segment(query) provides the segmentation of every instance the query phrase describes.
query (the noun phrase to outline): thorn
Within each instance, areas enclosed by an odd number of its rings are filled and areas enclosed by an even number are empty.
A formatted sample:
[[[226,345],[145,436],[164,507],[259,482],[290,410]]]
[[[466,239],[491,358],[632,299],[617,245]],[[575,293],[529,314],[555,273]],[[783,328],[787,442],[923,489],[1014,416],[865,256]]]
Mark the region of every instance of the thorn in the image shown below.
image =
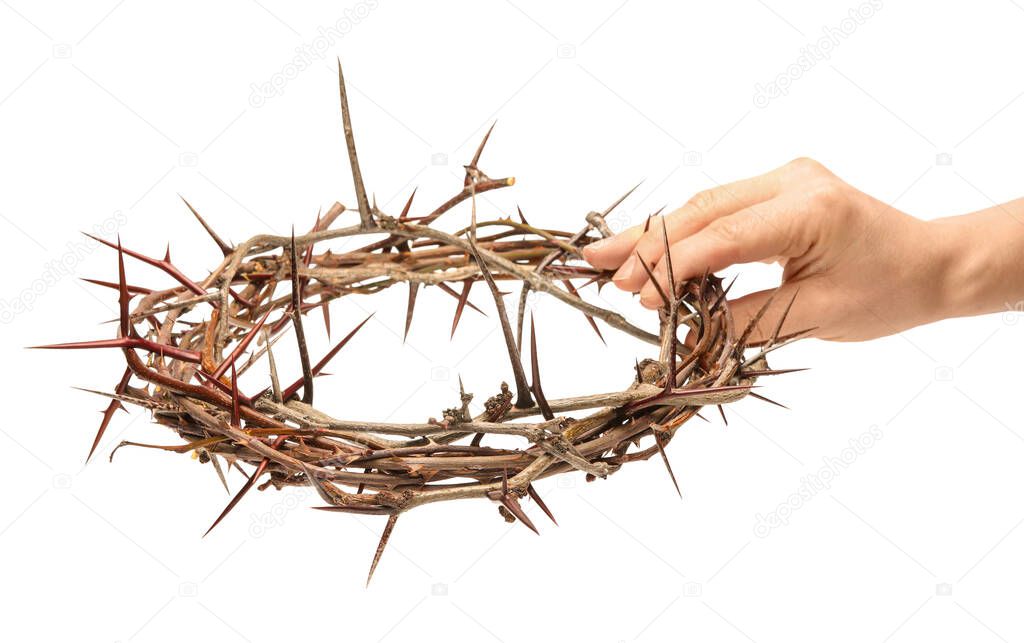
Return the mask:
[[[552,420],[554,415],[547,401],[541,388],[535,327],[533,314],[531,312],[531,360],[533,383],[532,389],[537,401],[537,405],[541,410],[545,420]]]
[[[728,426],[728,421],[725,413],[724,408],[720,403],[719,405],[717,405],[718,410],[725,425]]]
[[[117,290],[119,289],[119,285],[115,283],[89,278],[81,278],[82,280],[96,285]],[[144,295],[148,295],[154,292],[152,289],[141,287],[140,286],[126,285],[128,292],[134,295],[139,294]]]
[[[494,301],[514,376],[517,392],[517,397],[515,404],[517,408],[528,408],[533,406],[533,402],[522,364],[521,355],[508,316],[504,301],[490,270],[483,258],[477,243],[477,229],[475,181],[471,186],[472,205],[469,235],[470,248],[474,259],[492,295]]]
[[[781,315],[775,328],[772,334],[770,343],[775,343],[778,339],[783,325],[799,292],[799,287],[794,292],[786,307]]]
[[[665,222],[665,218],[661,218],[660,221],[663,234],[664,252],[667,276],[667,281],[673,302],[677,296],[677,291],[673,265],[670,249],[670,245],[667,232],[667,226]]]
[[[409,288],[407,310],[403,338],[403,342],[406,341],[411,325],[416,299],[420,285],[419,282],[410,281],[408,284]]]
[[[530,225],[528,221],[526,219],[521,208],[517,205],[517,210],[520,221],[525,225]]]
[[[488,493],[488,497],[499,502],[514,516],[524,525],[539,535],[539,531],[523,510],[515,494],[509,492],[508,481],[507,468],[503,470],[501,491],[493,491]]]
[[[606,217],[609,214],[627,198],[643,183],[643,179],[634,186],[634,187],[630,189],[624,194],[615,201],[604,211],[601,214],[602,217]]]
[[[239,392],[237,378],[237,372],[233,361],[231,364],[231,398],[232,402],[231,417],[231,426],[241,428],[241,422],[239,402]]]
[[[758,311],[750,320],[739,338],[736,342],[736,346],[742,348],[772,303],[778,291],[776,289],[765,301]]]
[[[240,489],[220,514],[203,535],[204,538],[223,520],[238,503],[241,499],[252,487],[257,479],[265,470],[269,461],[265,458],[260,463],[244,485]]]
[[[527,485],[527,491],[530,496],[555,525],[558,526],[558,524],[552,513],[546,505],[532,484]]]
[[[376,549],[366,581],[366,586],[368,587],[383,552],[388,542],[398,518],[399,514],[391,514],[388,519]]]
[[[436,284],[442,291],[450,295],[457,300],[460,298],[460,294],[443,282]],[[472,303],[467,299],[466,305],[475,311],[486,317],[486,313]]]
[[[636,256],[648,276],[649,280],[655,288],[661,298],[666,310],[671,309],[671,303],[660,283],[655,277],[652,270],[637,251]]]
[[[306,404],[312,404],[313,398],[313,376],[311,371],[307,346],[302,323],[301,310],[300,279],[298,273],[298,261],[294,230],[294,225],[291,232],[290,257],[292,270],[291,289],[291,296],[293,325],[298,345],[303,375],[303,394],[302,401]],[[339,76],[340,74],[340,60],[339,62]]]
[[[119,279],[118,283],[119,293],[119,313],[120,335],[124,338],[129,338],[131,334],[131,328],[129,312],[128,308],[131,297],[127,290],[124,260],[124,254],[119,235],[118,236],[117,248],[118,252],[118,275]]]
[[[219,248],[225,257],[229,256],[233,252],[233,248],[222,240],[198,212],[184,197],[179,194],[179,196],[197,220]]]
[[[225,374],[229,366],[233,368],[236,361],[248,347],[259,332],[262,327],[265,323],[273,309],[272,307],[268,307],[268,309],[252,328],[210,375],[214,379],[218,379]]]
[[[362,228],[370,228],[374,224],[358,160],[351,119],[346,87],[343,75],[341,61],[338,57],[338,69],[339,89],[343,126],[357,200]]]
[[[324,367],[373,316],[376,313],[372,313],[355,327],[343,338],[311,368],[311,378],[319,375]],[[282,392],[282,400],[286,401],[302,387],[305,381],[304,377],[298,379]]]
[[[410,211],[413,200],[417,192],[418,188],[417,186],[412,192],[403,208],[399,217],[399,221],[403,221],[406,220]]]
[[[583,313],[586,319],[591,327],[605,346],[608,346],[593,316],[586,313]],[[562,281],[562,282],[570,293],[582,301],[582,298],[579,294],[578,290],[574,287],[570,280],[567,279]]]
[[[452,325],[450,338],[453,338],[455,332],[467,302],[470,290],[474,282],[473,278],[468,278],[463,281],[463,286],[462,293],[460,294]]]
[[[669,461],[664,447],[664,443],[660,433],[656,426],[652,426],[652,433],[654,437],[657,448],[662,458],[664,464],[670,476],[672,482],[680,498],[682,498],[682,496],[680,488]]]
[[[480,143],[468,167],[476,169],[483,151],[496,124],[494,120]]]
[[[113,416],[118,409],[125,410],[123,405],[118,399],[112,399],[109,403],[106,409],[102,412],[103,418],[86,459],[86,464],[90,460],[98,446]],[[127,386],[132,376],[132,372],[130,368],[126,368],[125,372],[114,390],[116,395],[122,395],[126,392]]]
[[[749,395],[755,398],[790,411],[789,407],[782,404],[771,399],[753,392],[749,392]]]

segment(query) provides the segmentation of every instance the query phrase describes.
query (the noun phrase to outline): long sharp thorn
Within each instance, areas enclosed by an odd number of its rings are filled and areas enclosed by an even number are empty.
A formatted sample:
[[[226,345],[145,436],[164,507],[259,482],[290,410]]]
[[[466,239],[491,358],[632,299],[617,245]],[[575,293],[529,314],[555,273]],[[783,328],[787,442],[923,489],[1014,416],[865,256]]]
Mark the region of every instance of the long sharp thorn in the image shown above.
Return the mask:
[[[521,222],[525,225],[529,225],[529,224],[522,211],[521,207],[517,205],[517,210],[518,216]]]
[[[372,313],[356,326],[316,363],[311,369],[311,376],[315,377],[320,374],[322,370],[327,364],[376,313]],[[304,385],[304,378],[300,378],[294,382],[286,389],[282,393],[282,399],[287,400],[298,391],[298,389]]]
[[[669,461],[664,447],[664,443],[657,428],[652,428],[652,430],[657,448],[662,458],[664,464],[670,476],[672,482],[680,498],[682,498],[681,490]]]
[[[470,290],[474,282],[472,278],[464,280],[462,291],[459,297],[451,329],[451,337],[453,337],[458,325],[467,302]]]
[[[338,73],[340,101],[345,139],[348,152],[361,223],[361,227],[366,228],[372,227],[373,223],[372,215],[358,160],[352,125],[347,93],[340,58],[338,58]]]
[[[393,514],[389,516],[374,555],[367,578],[366,584],[367,588],[371,581],[382,554],[388,542],[398,518],[399,514]]]
[[[207,294],[200,287],[168,262],[156,259],[122,247],[121,251],[125,254],[159,269],[163,271],[195,294],[200,295]],[[86,236],[102,244],[115,249],[119,249],[120,241],[116,244],[96,236],[86,233],[82,233]]]
[[[523,282],[518,303],[516,331],[516,343],[517,349],[521,354],[522,350],[522,339],[527,300],[530,290],[528,282]]]
[[[267,469],[268,460],[264,458],[247,481],[230,501],[221,513],[202,536],[204,537],[223,520],[253,486],[258,478]]]
[[[221,239],[212,228],[197,211],[184,197],[179,194],[179,196],[200,224],[219,248],[225,257],[229,255],[233,252],[233,248]]]
[[[89,278],[82,278],[82,280],[93,284],[116,290],[119,290],[119,285],[115,283]],[[155,291],[151,289],[132,285],[127,285],[126,287],[129,293],[134,294],[148,295]]]
[[[477,227],[475,182],[470,186],[474,188],[472,195],[471,224],[469,233],[470,247],[474,259],[492,295],[496,307],[517,389],[517,398],[514,405],[518,408],[528,408],[533,406],[533,400],[530,394],[530,390],[522,363],[521,355],[508,316],[502,295],[477,245]]]
[[[728,294],[731,289],[736,282],[738,276],[734,276],[730,281],[730,282],[719,295],[710,307],[708,311],[709,316],[714,314],[723,302],[726,301]]]
[[[473,168],[477,168],[481,156],[483,151],[496,124],[497,121],[493,122],[480,143],[468,167]]]
[[[717,407],[723,421],[726,426],[728,426],[728,420],[725,413],[724,408],[720,403]]]
[[[668,290],[673,300],[677,297],[676,283],[672,261],[670,244],[667,231],[667,227],[664,217],[660,219],[663,235],[664,252],[667,277]]]
[[[415,304],[420,284],[416,282],[411,281],[407,283],[409,288],[408,296],[408,300],[403,339],[404,343],[406,341],[412,322]]]
[[[769,343],[773,343],[777,341],[783,325],[799,292],[799,288],[797,288],[790,299],[782,313],[772,334]]]
[[[125,410],[123,404],[117,399],[111,399],[107,407],[103,412],[103,417],[100,425],[86,459],[87,463],[95,452],[114,414],[118,409]],[[122,395],[126,392],[127,387],[132,375],[131,369],[127,368],[121,379],[115,389],[115,394]]]
[[[414,188],[402,210],[399,217],[399,221],[403,221],[407,219],[415,196],[417,192],[418,188]]]
[[[301,311],[300,282],[298,271],[298,261],[294,230],[293,226],[291,236],[290,253],[292,276],[291,282],[292,290],[291,298],[292,306],[293,325],[297,340],[303,375],[303,394],[302,401],[306,404],[312,404],[313,398],[313,376],[311,370],[307,346],[302,323]],[[339,76],[340,74],[340,61],[339,63]]]
[[[226,492],[230,493],[230,489],[227,482],[226,477],[217,455],[213,453],[209,453],[211,461],[220,481],[224,487]]]
[[[441,282],[436,285],[443,291],[457,300],[460,299],[461,295],[444,282]],[[466,306],[486,317],[486,313],[467,299]]]
[[[534,532],[535,534],[540,535],[539,531],[526,514],[518,501],[518,499],[513,496],[509,496],[501,501],[504,506],[523,524]]]
[[[644,224],[643,233],[645,234],[648,232],[651,220],[655,215],[652,214],[647,217]]]
[[[234,364],[232,361],[231,368],[231,398],[232,402],[231,417],[231,425],[234,427],[240,427],[241,425],[239,398],[239,393],[237,377],[237,372]]]
[[[527,491],[530,496],[555,525],[558,525],[557,521],[532,484],[527,485]]]
[[[639,188],[643,181],[640,181],[633,187],[615,201],[602,212],[600,216],[604,217],[608,215],[626,199],[638,188]]]
[[[236,361],[249,346],[269,317],[273,309],[270,307],[247,334],[218,366],[210,376],[216,380],[226,373],[229,367],[233,368]]]
[[[534,319],[531,313],[531,361],[533,384],[533,392],[537,400],[537,404],[541,410],[545,420],[552,420],[554,415],[548,403],[541,387],[538,357]]]
[[[753,392],[749,392],[749,395],[755,398],[779,407],[785,409],[789,410],[789,407],[782,404],[764,396]]]
[[[636,257],[648,276],[649,280],[655,288],[661,298],[664,305],[667,311],[671,307],[671,303],[667,295],[659,282],[655,277],[652,270],[643,259],[639,252],[637,252]]]
[[[786,369],[777,369],[743,370],[738,374],[742,377],[757,377],[777,375],[799,372],[809,370],[808,368],[790,368]]]
[[[328,339],[331,339],[331,321],[329,307],[329,299],[326,294],[321,294],[320,297],[322,314]]]
[[[769,296],[761,307],[750,320],[736,343],[737,346],[742,348],[774,300],[777,291],[773,291]]]
[[[587,321],[604,345],[608,346],[593,316],[586,313],[583,313]],[[573,285],[570,280],[566,279],[563,283],[568,291],[573,295],[579,299],[582,299],[579,294],[578,290]]]
[[[131,296],[128,292],[126,281],[124,261],[124,255],[119,236],[118,237],[117,247],[118,253],[119,318],[120,326],[120,334],[122,338],[129,338],[131,327],[128,307]]]

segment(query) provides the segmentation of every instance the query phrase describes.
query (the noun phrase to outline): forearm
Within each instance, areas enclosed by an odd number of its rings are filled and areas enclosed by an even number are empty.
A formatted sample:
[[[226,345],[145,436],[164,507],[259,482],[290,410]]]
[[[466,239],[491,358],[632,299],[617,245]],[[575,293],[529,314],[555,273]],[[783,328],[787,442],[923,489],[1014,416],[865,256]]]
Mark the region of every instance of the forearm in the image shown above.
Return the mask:
[[[949,250],[946,254],[945,278],[939,287],[943,289],[943,310],[938,311],[940,317],[967,316],[1016,309],[1024,299],[1024,198],[966,215],[936,220],[930,223],[937,235],[939,243]]]

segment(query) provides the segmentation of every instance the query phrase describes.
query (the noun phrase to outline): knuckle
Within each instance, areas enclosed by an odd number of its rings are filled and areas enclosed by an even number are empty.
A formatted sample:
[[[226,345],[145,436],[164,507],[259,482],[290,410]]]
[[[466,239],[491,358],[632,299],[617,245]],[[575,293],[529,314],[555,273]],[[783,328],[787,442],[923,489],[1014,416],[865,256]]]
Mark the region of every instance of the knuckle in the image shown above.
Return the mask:
[[[837,211],[842,209],[841,207],[846,201],[844,186],[840,181],[832,180],[823,180],[816,183],[810,187],[807,193],[807,198],[809,203],[814,211]]]
[[[714,239],[727,244],[736,242],[741,238],[743,226],[738,220],[732,217],[725,217],[714,221],[707,226],[706,230]]]
[[[688,206],[701,213],[706,212],[712,209],[717,201],[717,195],[713,189],[706,189],[698,192],[691,197],[687,203]]]
[[[829,174],[829,171],[819,162],[808,157],[800,157],[791,161],[785,166],[791,176],[798,178],[807,178],[824,176]]]

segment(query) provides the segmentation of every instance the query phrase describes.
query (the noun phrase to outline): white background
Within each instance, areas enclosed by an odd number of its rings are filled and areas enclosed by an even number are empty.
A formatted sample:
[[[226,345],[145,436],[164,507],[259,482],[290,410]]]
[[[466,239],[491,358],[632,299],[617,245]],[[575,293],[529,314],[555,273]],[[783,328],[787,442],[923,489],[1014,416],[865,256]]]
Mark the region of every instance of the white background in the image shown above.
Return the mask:
[[[174,436],[138,411],[118,414],[92,463],[82,465],[105,401],[70,386],[110,390],[124,368],[117,352],[27,352],[26,345],[112,336],[116,294],[81,282],[78,277],[115,278],[116,255],[79,235],[92,230],[158,256],[167,241],[185,272],[202,277],[220,256],[176,196],[186,195],[226,238],[311,226],[318,208],[353,200],[337,105],[335,55],[345,61],[364,173],[382,208],[395,214],[414,185],[421,188],[412,214],[421,214],[461,186],[461,168],[488,124],[499,121],[481,165],[492,176],[516,175],[517,186],[480,201],[484,215],[508,211],[518,202],[532,222],[572,230],[640,179],[646,179],[612,224],[636,223],[661,205],[677,206],[698,189],[768,170],[798,156],[812,156],[863,190],[924,219],[970,211],[1021,196],[1023,6],[1010,0],[965,3],[884,1],[863,24],[844,22],[857,3],[782,0],[682,3],[642,0],[554,3],[540,1],[293,3],[279,1],[43,3],[0,1],[0,226],[3,236],[4,418],[0,431],[5,478],[0,506],[0,626],[4,640],[168,641],[191,637],[214,640],[617,640],[811,641],[1020,640],[1024,550],[1024,431],[1019,420],[1022,326],[1015,312],[941,323],[863,345],[804,341],[778,353],[772,365],[814,369],[764,382],[764,393],[793,407],[788,411],[748,399],[730,408],[727,428],[714,412],[682,429],[668,449],[685,495],[680,502],[658,460],[632,465],[607,480],[586,484],[579,474],[537,485],[562,525],[556,528],[527,502],[543,536],[501,521],[492,502],[472,501],[423,508],[402,517],[369,590],[362,584],[383,520],[309,511],[319,501],[306,491],[252,493],[208,538],[199,537],[229,499],[211,469],[184,455],[125,449],[109,465],[106,454],[122,439],[174,444]],[[318,386],[318,400],[338,416],[419,421],[454,403],[457,374],[482,401],[508,376],[495,320],[467,311],[454,341],[447,340],[455,301],[432,290],[422,296],[409,343],[400,345],[405,293],[397,290],[371,299],[345,298],[332,306],[337,333],[379,311]],[[648,348],[608,330],[605,350],[578,314],[542,298],[535,303],[548,397],[622,388]],[[785,526],[755,534],[756,517],[776,511],[855,440],[872,429],[882,437],[840,466],[828,489],[792,501]],[[801,48],[846,27],[828,59],[797,70]],[[765,287],[778,272],[761,265],[740,267],[739,291]],[[603,302],[650,326],[655,319],[609,287]],[[754,89],[789,73],[787,94],[757,106]],[[166,285],[167,276],[130,261],[130,283]],[[301,71],[292,60],[305,45],[320,48]],[[311,324],[315,346],[327,344],[319,324]],[[463,226],[469,214],[460,208],[447,225]],[[267,82],[276,90],[267,97],[252,93]]]

